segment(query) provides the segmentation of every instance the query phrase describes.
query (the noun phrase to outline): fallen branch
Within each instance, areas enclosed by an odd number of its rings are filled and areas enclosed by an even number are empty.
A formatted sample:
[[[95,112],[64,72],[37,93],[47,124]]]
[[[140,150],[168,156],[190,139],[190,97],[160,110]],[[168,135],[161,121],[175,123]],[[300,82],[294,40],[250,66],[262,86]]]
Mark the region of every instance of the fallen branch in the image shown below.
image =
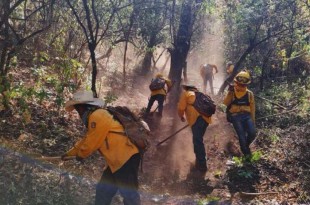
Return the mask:
[[[266,192],[254,193],[244,192],[240,192],[241,195],[250,196],[255,196],[264,195],[275,194],[279,194],[279,192]]]
[[[300,162],[302,163],[308,167],[309,169],[310,167],[310,165],[309,164],[305,162]]]
[[[270,100],[260,96],[256,95],[254,96],[260,99],[264,100],[268,102],[281,108],[287,110],[288,108],[281,105]]]
[[[288,111],[275,114],[262,117],[256,119],[256,121],[259,120],[271,117],[280,115],[293,112],[294,111],[298,110],[298,108],[294,109]]]

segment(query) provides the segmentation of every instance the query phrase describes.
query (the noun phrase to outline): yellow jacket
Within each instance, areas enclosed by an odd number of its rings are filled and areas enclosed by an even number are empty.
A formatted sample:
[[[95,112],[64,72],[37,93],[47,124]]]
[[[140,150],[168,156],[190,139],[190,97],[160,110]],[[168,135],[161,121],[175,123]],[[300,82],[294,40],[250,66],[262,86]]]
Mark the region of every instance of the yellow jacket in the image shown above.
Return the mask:
[[[241,106],[233,104],[232,104],[230,109],[229,112],[233,113],[248,112],[252,115],[251,116],[252,119],[254,123],[255,121],[255,104],[253,92],[249,91],[251,90],[246,89],[243,91],[237,91],[235,88],[234,91],[229,91],[225,97],[223,103],[227,106],[231,104],[234,98],[240,99],[241,98],[249,92],[250,97],[249,100],[250,105],[248,106],[243,105]],[[235,94],[235,98],[234,96]]]
[[[178,113],[179,117],[183,117],[185,113],[188,124],[191,126],[195,123],[197,119],[201,114],[196,110],[192,104],[194,103],[196,97],[195,96],[195,92],[193,91],[183,91],[180,97],[178,104]],[[207,117],[202,115],[203,119],[208,123],[210,124],[212,121],[211,122],[211,117]]]
[[[158,94],[164,95],[166,96],[167,95],[167,91],[163,88],[163,89],[151,91],[151,96],[157,95]],[[164,77],[159,77],[163,79],[164,79],[166,84],[168,88],[168,90],[172,87],[172,83],[171,80],[168,79]]]
[[[114,120],[112,115],[107,111],[103,109],[98,109],[89,115],[88,122],[88,130],[85,136],[79,141],[75,145],[72,149],[67,152],[67,156],[78,156],[82,158],[85,158],[91,155],[94,151],[98,150],[104,157],[108,165],[113,173],[123,166],[125,162],[129,160],[131,156],[139,152],[137,148],[129,139],[129,138],[121,134],[109,133],[111,131],[120,132],[124,132],[123,126],[116,120]]]

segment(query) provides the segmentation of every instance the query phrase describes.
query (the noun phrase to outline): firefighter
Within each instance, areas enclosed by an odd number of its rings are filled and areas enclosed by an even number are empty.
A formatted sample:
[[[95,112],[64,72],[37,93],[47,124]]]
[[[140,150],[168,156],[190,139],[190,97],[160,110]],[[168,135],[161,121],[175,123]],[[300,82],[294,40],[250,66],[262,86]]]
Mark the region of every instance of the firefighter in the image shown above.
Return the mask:
[[[234,81],[233,87],[230,88],[229,91],[225,97],[223,103],[228,107],[227,113],[228,117],[227,118],[232,124],[238,136],[241,150],[245,156],[250,156],[251,152],[249,147],[251,143],[252,143],[256,136],[255,123],[255,104],[253,92],[247,88],[251,81],[249,72],[244,70],[240,72],[235,76]]]
[[[212,64],[205,64],[200,66],[200,74],[203,79],[203,92],[206,93],[207,85],[208,81],[209,82],[211,94],[214,95],[213,81],[214,77],[214,70],[216,74],[217,72],[218,74],[218,69],[216,65]]]
[[[170,90],[172,86],[172,81],[166,78],[161,74],[160,73],[156,75],[154,79],[153,78],[149,87],[151,91],[151,96],[148,103],[144,116],[147,117],[155,101],[159,102],[158,103],[158,116],[161,117],[162,117],[163,109],[163,105],[167,94]]]
[[[104,158],[107,164],[106,169],[104,170],[100,180],[96,187],[95,205],[106,205],[110,204],[114,195],[119,191],[123,198],[124,204],[136,205],[140,205],[140,197],[138,191],[138,172],[140,161],[140,156],[138,148],[130,141],[128,137],[117,133],[124,133],[124,128],[106,109],[102,109],[104,102],[98,98],[94,98],[92,92],[86,91],[78,91],[73,95],[73,99],[66,102],[65,109],[68,111],[76,110],[87,129],[86,135],[74,145],[74,147],[67,152],[61,158],[65,160],[69,156],[76,156],[77,161],[88,157],[95,151],[99,151]]]
[[[203,137],[209,124],[211,123],[211,117],[204,116],[197,111],[193,105],[196,98],[195,92],[198,91],[196,87],[191,85],[182,85],[183,89],[183,92],[180,97],[178,104],[178,115],[183,122],[187,121],[190,126],[191,126],[194,151],[196,157],[195,164],[196,169],[202,172],[207,172],[207,167],[206,154],[205,147],[203,141]]]

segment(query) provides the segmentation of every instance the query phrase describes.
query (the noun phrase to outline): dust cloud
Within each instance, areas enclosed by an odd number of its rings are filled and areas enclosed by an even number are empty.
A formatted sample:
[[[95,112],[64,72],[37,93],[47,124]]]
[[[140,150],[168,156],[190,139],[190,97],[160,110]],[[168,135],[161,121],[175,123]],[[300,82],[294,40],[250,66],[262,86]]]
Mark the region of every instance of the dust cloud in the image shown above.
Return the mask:
[[[221,21],[212,18],[206,26],[212,28],[204,33],[198,47],[192,50],[189,54],[187,62],[187,69],[188,83],[197,86],[201,91],[203,82],[199,70],[199,65],[208,63],[215,64],[218,68],[219,72],[214,75],[214,91],[217,92],[223,81],[226,75],[225,68],[226,61],[223,56],[224,53]],[[193,148],[191,128],[187,128],[155,150],[155,154],[151,156],[153,163],[148,174],[151,176],[161,178],[168,178],[172,176],[179,178],[185,178],[190,171],[194,163],[195,159]],[[118,99],[114,103],[114,105],[126,105],[136,110],[140,110],[147,105],[150,92],[148,88],[151,78],[160,72],[166,76],[168,75],[170,64],[170,59],[168,53],[163,53],[158,61],[152,74],[146,77],[141,77],[141,75],[134,75],[127,85],[126,90],[120,87],[112,88],[112,91],[118,95]],[[153,127],[154,137],[153,141],[159,142],[185,125],[176,114],[176,109],[164,107],[164,117],[160,121],[154,117],[147,122]],[[217,122],[209,126],[204,138],[206,146],[210,146],[205,138],[211,138],[213,126],[217,126]],[[140,62],[134,55],[134,51],[130,50],[128,55],[131,60],[130,63],[136,62]],[[116,70],[121,71],[121,61],[114,65]],[[161,54],[162,50],[158,49],[155,53],[157,57]],[[210,88],[208,84],[206,93],[210,94]],[[120,58],[114,57],[113,61],[117,62]],[[152,110],[158,105],[154,103]],[[136,67],[133,63],[131,67]],[[128,69],[128,74],[132,71]],[[103,69],[102,72],[108,71]],[[218,121],[216,119],[212,121]]]
[[[208,64],[206,63],[215,64],[218,68],[218,73],[214,74],[214,79],[213,83],[214,87],[214,92],[217,93],[226,75],[226,71],[225,67],[226,61],[223,56],[224,50],[223,45],[222,28],[221,24],[222,23],[215,19],[211,22],[212,26],[212,30],[205,32],[199,46],[191,51],[188,57],[187,66],[188,83],[194,85],[202,91],[203,81],[200,75],[199,68],[201,64]],[[160,150],[160,154],[157,155],[160,161],[164,160],[165,163],[160,165],[153,174],[158,177],[161,175],[166,175],[166,177],[173,176],[181,179],[185,179],[191,171],[194,165],[195,159],[192,140],[192,133],[190,127],[175,136],[169,141],[167,141],[165,147]],[[164,139],[165,136],[168,136],[184,126],[184,124],[175,113],[171,113],[168,120],[166,116],[160,123],[160,128],[158,136],[163,136],[157,140]],[[211,141],[210,139],[215,139],[215,133],[219,126],[217,116],[214,115],[213,120],[214,123],[209,126],[206,132],[204,139],[207,153],[211,146],[212,148],[216,140]],[[167,56],[164,56],[159,62],[159,66],[166,61]],[[207,94],[210,94],[210,88],[207,84]],[[167,68],[163,71],[170,71]]]

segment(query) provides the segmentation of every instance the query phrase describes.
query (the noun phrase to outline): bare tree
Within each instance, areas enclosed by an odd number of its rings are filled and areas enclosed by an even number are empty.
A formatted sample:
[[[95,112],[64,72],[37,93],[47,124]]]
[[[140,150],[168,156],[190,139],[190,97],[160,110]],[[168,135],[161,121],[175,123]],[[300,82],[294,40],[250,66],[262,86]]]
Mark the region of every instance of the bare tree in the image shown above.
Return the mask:
[[[113,20],[115,15],[115,10],[108,4],[104,6],[104,2],[97,1],[93,0],[89,1],[85,0],[79,1],[66,0],[66,1],[70,8],[78,23],[82,29],[84,34],[87,41],[88,47],[90,54],[91,63],[92,67],[92,74],[91,89],[93,93],[94,97],[98,97],[96,89],[97,66],[97,62],[96,55],[95,51],[98,44],[106,35]],[[98,9],[103,9],[99,16],[98,14]]]
[[[0,4],[0,48],[1,52],[0,57],[0,80],[1,84],[0,91],[2,95],[3,99],[3,105],[7,110],[9,106],[8,98],[6,94],[10,87],[10,83],[7,77],[8,71],[9,73],[11,59],[15,56],[17,52],[21,50],[25,42],[37,35],[45,31],[50,27],[52,19],[53,13],[53,8],[55,1],[47,1],[29,2],[25,0],[19,0],[13,1],[7,0],[3,0]],[[37,22],[35,26],[28,26],[29,24],[33,25],[33,22]],[[22,12],[17,8],[22,8]]]

